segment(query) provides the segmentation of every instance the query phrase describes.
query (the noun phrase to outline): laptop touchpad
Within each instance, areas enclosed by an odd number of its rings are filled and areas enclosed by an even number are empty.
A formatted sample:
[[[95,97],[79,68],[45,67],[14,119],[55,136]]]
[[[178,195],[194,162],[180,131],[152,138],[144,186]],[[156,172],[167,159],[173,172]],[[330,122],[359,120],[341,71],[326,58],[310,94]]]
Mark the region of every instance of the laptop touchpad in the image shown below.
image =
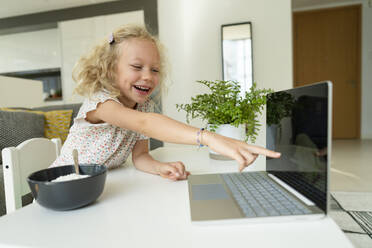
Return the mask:
[[[223,185],[221,184],[202,184],[198,185],[192,185],[192,200],[212,200],[225,199],[229,199],[229,195],[227,193]]]

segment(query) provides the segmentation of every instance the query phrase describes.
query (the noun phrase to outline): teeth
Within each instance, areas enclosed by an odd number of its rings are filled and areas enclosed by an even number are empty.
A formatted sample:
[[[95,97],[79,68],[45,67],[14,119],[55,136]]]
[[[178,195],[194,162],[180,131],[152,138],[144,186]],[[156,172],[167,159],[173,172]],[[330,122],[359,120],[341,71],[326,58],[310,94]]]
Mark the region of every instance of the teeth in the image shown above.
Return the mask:
[[[134,87],[140,90],[147,91],[151,88],[141,86],[137,86],[135,85]]]
[[[139,88],[144,90],[148,90],[149,88],[144,87],[140,86],[136,86]]]

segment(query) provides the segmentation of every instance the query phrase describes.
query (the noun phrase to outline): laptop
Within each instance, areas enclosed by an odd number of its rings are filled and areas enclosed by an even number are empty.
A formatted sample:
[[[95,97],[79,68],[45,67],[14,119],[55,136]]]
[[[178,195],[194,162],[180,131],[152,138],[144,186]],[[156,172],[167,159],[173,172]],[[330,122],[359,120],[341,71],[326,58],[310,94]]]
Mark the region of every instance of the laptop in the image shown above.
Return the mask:
[[[305,86],[268,94],[267,98],[266,119],[266,147],[282,153],[279,159],[266,158],[266,171],[258,171],[215,174],[189,175],[188,183],[191,217],[192,222],[204,224],[210,222],[222,221],[226,222],[240,220],[247,222],[267,222],[299,219],[303,220],[323,217],[327,215],[329,207],[329,174],[331,155],[331,136],[332,84],[330,80]]]

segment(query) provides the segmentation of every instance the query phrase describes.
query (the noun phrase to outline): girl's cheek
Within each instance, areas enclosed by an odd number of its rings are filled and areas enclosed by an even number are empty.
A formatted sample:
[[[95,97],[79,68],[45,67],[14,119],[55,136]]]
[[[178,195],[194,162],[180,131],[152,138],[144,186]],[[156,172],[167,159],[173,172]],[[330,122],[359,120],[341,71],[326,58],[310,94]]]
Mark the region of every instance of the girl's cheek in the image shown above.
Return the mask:
[[[160,84],[160,79],[161,78],[157,77],[156,82],[156,86],[154,87],[158,87]]]

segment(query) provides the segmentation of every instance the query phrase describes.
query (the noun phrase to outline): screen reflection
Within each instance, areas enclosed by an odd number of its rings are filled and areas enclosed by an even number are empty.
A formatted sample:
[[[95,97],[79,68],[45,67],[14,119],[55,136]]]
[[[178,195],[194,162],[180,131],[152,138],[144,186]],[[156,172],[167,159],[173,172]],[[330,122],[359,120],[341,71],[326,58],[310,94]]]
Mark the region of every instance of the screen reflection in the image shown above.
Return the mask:
[[[267,95],[267,132],[266,139],[268,148],[282,153],[281,159],[267,159],[266,167],[268,172],[276,176],[291,186],[311,200],[320,208],[326,211],[327,177],[328,157],[327,153],[328,129],[328,83],[321,83],[313,85],[274,93]]]

